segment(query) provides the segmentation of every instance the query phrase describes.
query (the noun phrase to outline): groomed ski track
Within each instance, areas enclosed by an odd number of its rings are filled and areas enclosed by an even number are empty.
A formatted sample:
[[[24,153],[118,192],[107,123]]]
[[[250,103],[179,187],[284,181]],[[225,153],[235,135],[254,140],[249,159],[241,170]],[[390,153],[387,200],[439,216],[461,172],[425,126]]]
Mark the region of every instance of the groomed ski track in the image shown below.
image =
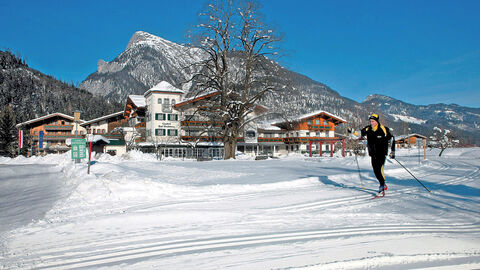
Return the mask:
[[[82,219],[56,227],[40,226],[25,231],[38,236],[44,229],[51,238],[31,238],[36,241],[27,245],[15,243],[0,259],[7,262],[1,269],[98,269],[104,268],[123,269],[174,269],[178,267],[194,269],[243,269],[247,268],[264,269],[406,269],[424,268],[467,269],[473,266],[480,268],[480,246],[474,243],[480,239],[480,221],[475,206],[468,208],[461,204],[445,202],[441,199],[452,196],[441,191],[447,188],[459,185],[468,185],[480,179],[480,166],[466,159],[451,161],[447,159],[437,159],[415,166],[409,163],[412,172],[434,191],[429,193],[407,176],[400,181],[412,181],[405,187],[392,183],[385,197],[379,200],[370,200],[374,190],[347,183],[339,184],[332,180],[325,181],[328,187],[348,189],[352,195],[299,202],[295,201],[279,204],[258,205],[252,215],[272,216],[272,230],[261,229],[259,233],[235,233],[236,223],[228,224],[229,220],[212,221],[212,229],[220,228],[218,233],[206,232],[200,227],[198,231],[183,232],[175,230],[164,231],[155,227],[138,229],[122,230],[120,224],[113,226],[120,229],[113,234],[105,228],[94,229],[91,225],[76,237],[61,238],[63,233],[74,233],[62,227],[76,226],[75,222],[89,224]],[[354,217],[357,212],[364,218],[369,211],[374,212],[380,208],[385,211],[405,201],[425,203],[447,209],[436,220],[414,220],[406,225],[376,217],[370,225],[332,225],[332,229],[320,223],[316,230],[310,221],[308,229],[290,229],[290,224],[284,225],[278,216],[291,214],[295,217],[321,215],[326,211],[330,213],[338,211]],[[180,206],[185,209],[201,207],[202,203],[210,204],[235,203],[256,200],[265,194],[261,191],[246,193],[213,195],[205,199],[184,199],[163,203],[132,204],[127,207],[111,208],[109,214],[120,220],[122,215],[138,215],[170,209]],[[395,253],[382,246],[387,242],[406,246],[415,244],[416,239],[425,239],[426,243],[439,243],[451,239],[452,251],[429,251],[425,248],[410,252]],[[386,252],[369,252],[360,255],[348,253],[363,248],[375,250],[378,245]],[[470,220],[453,219],[447,210],[460,212],[461,216],[470,216]],[[402,168],[392,166],[385,174],[401,175]],[[253,219],[249,225],[263,227],[267,221]],[[463,239],[471,245],[458,244],[461,250],[455,248],[456,238]],[[343,249],[347,251],[346,256],[330,255]],[[372,179],[368,169],[364,169],[361,176]],[[479,203],[478,198],[473,199],[466,197],[466,203]],[[332,246],[336,247],[334,252],[324,251]],[[465,173],[448,173],[453,170],[461,170]],[[373,179],[366,184],[375,187]],[[234,228],[230,231],[224,229],[229,226]],[[351,179],[359,176],[351,173]],[[329,181],[334,183],[333,187],[328,185]]]

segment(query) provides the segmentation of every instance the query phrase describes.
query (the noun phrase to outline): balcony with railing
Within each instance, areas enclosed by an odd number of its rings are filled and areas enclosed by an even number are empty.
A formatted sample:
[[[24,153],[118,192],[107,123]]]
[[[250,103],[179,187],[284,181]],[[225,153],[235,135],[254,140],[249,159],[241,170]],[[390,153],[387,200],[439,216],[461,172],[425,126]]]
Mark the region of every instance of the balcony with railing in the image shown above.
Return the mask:
[[[317,125],[309,124],[308,127],[308,129],[312,131],[327,130],[331,130],[332,128],[331,126],[327,125]]]
[[[73,125],[45,125],[44,128],[46,131],[49,130],[55,130],[68,131],[73,130]]]
[[[220,136],[181,136],[181,138],[183,141],[190,142],[198,141],[205,142],[218,142],[222,141],[222,137]]]
[[[295,144],[303,143],[307,143],[311,141],[315,142],[332,141],[336,141],[340,139],[337,137],[286,137],[288,138],[284,138],[284,142],[287,143],[297,143]]]
[[[220,127],[222,126],[222,122],[218,121],[181,121],[181,126],[184,127],[206,127],[211,126],[216,127]]]
[[[136,130],[137,129],[144,128],[146,128],[146,122],[141,122],[135,125]]]
[[[276,143],[274,142],[282,143],[284,142],[284,138],[272,137],[274,138],[264,137],[258,137],[258,142],[269,142]]]

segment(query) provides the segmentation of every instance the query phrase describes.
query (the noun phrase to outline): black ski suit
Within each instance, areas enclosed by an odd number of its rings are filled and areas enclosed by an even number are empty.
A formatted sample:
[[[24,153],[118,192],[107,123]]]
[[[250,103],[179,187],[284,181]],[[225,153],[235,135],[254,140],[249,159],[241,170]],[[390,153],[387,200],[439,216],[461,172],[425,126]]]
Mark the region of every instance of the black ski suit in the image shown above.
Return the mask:
[[[384,126],[379,123],[376,127],[376,129],[369,125],[361,130],[361,137],[367,137],[367,142],[369,155],[371,158],[372,165],[374,173],[379,182],[380,186],[384,186],[385,184],[384,166],[388,152],[388,145],[390,140],[393,139],[391,149],[393,153],[395,150],[394,136],[390,133],[390,129]]]

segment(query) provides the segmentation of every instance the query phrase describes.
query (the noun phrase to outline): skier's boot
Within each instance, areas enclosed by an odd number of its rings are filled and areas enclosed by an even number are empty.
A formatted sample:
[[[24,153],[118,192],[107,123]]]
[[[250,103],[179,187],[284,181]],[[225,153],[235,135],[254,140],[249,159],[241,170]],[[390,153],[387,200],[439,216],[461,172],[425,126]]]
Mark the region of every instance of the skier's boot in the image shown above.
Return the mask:
[[[379,190],[377,194],[377,197],[383,197],[385,194],[386,186],[379,186]]]

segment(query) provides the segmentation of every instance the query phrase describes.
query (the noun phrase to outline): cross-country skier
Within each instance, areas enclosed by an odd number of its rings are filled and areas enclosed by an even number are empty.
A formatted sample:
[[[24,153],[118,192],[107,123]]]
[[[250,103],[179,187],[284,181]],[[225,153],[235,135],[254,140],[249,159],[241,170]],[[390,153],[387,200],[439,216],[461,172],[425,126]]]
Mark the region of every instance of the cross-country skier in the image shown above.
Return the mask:
[[[370,125],[361,130],[361,135],[360,140],[366,136],[367,140],[368,150],[372,165],[374,173],[380,184],[379,189],[378,196],[384,196],[387,187],[385,183],[384,166],[388,152],[388,145],[391,139],[392,141],[391,151],[390,154],[390,158],[395,159],[395,148],[394,137],[391,133],[389,128],[384,126],[380,124],[379,119],[379,115],[374,113],[369,116]]]

